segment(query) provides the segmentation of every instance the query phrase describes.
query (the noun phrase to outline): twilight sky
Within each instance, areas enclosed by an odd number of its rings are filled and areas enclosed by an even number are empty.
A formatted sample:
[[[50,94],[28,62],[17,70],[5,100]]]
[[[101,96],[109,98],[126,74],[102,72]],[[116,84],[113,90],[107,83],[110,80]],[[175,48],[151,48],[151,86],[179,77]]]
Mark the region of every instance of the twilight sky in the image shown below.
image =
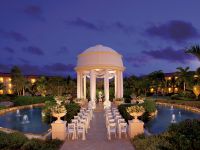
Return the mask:
[[[67,74],[75,75],[73,68],[75,67],[77,55],[86,49],[97,44],[101,44],[112,48],[123,55],[124,64],[126,67],[125,75],[144,75],[156,70],[162,70],[165,72],[174,72],[178,66],[184,67],[189,66],[193,70],[200,66],[200,62],[193,56],[184,53],[184,49],[192,44],[200,44],[200,24],[199,11],[200,1],[194,0],[171,0],[163,1],[159,0],[147,1],[125,0],[52,0],[46,1],[42,0],[0,0],[0,72],[10,72],[10,68],[14,65],[18,65],[22,70],[24,74],[37,74],[60,75],[64,76]]]

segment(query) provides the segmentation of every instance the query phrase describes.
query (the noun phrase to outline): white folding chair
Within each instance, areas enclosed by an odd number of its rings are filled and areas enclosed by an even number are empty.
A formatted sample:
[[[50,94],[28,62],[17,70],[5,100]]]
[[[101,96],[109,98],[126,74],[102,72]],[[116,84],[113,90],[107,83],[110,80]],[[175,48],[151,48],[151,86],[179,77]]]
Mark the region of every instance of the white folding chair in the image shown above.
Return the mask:
[[[81,134],[82,136],[82,140],[86,140],[85,133],[85,125],[83,123],[79,123],[77,127],[77,130],[78,138]]]
[[[114,134],[116,139],[116,123],[109,123],[107,130],[108,134],[108,139],[111,140],[111,134]]]
[[[123,132],[124,133],[126,138],[127,138],[127,123],[121,123],[120,122],[118,131],[119,137],[120,139]]]
[[[69,123],[67,128],[67,132],[68,138],[68,140],[71,134],[72,136],[72,140],[76,139],[76,133],[75,124],[73,123]]]

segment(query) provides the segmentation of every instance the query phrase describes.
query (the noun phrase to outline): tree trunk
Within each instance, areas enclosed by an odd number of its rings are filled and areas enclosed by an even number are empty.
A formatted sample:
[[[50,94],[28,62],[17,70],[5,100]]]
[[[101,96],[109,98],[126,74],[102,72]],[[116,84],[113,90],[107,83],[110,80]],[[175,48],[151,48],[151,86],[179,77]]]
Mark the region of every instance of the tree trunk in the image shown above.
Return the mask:
[[[184,81],[184,93],[186,89],[186,85]]]

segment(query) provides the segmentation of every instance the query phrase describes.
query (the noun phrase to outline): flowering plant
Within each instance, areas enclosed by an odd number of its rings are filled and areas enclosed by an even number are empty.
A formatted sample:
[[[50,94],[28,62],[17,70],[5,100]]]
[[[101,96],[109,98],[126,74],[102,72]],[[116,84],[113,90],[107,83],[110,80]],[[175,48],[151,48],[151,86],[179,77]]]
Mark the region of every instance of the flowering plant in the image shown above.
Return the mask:
[[[57,105],[54,105],[51,109],[52,113],[67,113],[67,111],[64,105],[65,97],[61,96],[55,96],[56,104]]]
[[[144,113],[145,111],[144,107],[142,106],[135,105],[137,106],[132,106],[127,108],[126,110],[129,114],[134,113]]]

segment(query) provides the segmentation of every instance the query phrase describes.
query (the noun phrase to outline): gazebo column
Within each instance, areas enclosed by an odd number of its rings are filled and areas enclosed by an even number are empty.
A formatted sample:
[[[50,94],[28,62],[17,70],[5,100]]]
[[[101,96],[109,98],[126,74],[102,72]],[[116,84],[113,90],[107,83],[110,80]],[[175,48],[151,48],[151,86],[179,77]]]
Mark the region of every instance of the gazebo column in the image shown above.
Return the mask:
[[[77,72],[77,98],[81,98],[81,73],[79,72]]]
[[[114,81],[115,91],[115,98],[117,98],[117,73],[115,73]]]
[[[121,93],[120,91],[121,94],[121,97],[119,98],[123,98],[123,73],[124,72],[120,71],[121,83],[121,88],[120,86],[121,90],[120,89]]]
[[[117,86],[116,90],[117,88],[117,93],[116,94],[117,98],[123,98],[123,75],[122,71],[117,70],[116,73],[117,71]]]
[[[91,101],[95,101],[96,99],[96,76],[94,70],[91,70],[90,73],[90,97]]]
[[[83,98],[86,99],[86,75],[84,75],[83,78]]]
[[[107,70],[104,77],[104,89],[105,97],[105,101],[109,101],[109,73]]]

